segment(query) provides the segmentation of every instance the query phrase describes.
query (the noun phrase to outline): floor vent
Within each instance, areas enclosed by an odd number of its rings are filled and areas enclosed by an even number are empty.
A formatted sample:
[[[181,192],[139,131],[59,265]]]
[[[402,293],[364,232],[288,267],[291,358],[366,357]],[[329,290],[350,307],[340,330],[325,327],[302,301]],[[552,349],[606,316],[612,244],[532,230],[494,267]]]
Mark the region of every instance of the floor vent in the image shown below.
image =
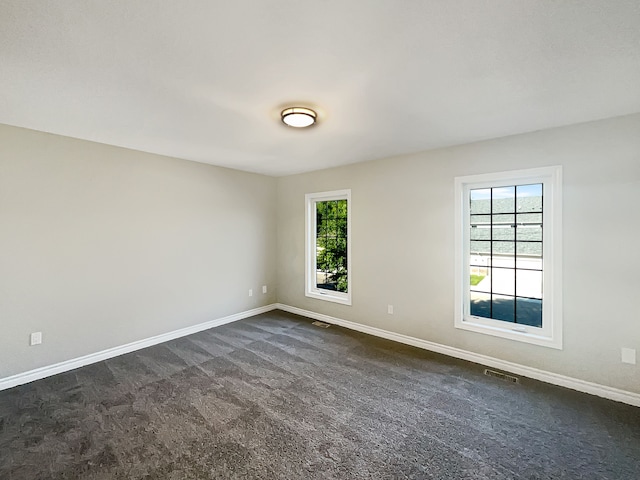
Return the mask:
[[[500,372],[488,369],[485,369],[484,372],[485,375],[497,378],[514,383],[519,384],[519,378],[517,377]]]
[[[318,321],[314,321],[313,323],[312,321],[312,325],[324,328],[329,328],[330,326],[330,324]]]

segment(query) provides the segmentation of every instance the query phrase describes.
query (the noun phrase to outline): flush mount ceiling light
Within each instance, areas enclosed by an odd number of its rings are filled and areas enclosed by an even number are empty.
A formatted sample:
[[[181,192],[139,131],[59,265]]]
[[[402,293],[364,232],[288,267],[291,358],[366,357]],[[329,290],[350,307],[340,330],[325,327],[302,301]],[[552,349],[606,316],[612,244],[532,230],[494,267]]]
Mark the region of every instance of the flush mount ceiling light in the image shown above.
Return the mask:
[[[287,126],[298,128],[302,128],[311,126],[316,123],[317,115],[315,111],[308,108],[300,107],[293,107],[285,109],[281,113],[281,119]]]

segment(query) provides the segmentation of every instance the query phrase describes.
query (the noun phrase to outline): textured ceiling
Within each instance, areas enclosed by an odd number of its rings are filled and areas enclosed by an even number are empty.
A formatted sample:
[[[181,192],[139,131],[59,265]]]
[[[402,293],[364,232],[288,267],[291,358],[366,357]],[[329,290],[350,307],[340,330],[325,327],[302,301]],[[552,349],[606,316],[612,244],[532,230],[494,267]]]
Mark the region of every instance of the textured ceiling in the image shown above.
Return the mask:
[[[640,0],[439,0],[247,0],[227,1],[57,0],[1,0],[0,5],[0,122],[139,150],[272,175],[283,175],[631,113],[640,112]],[[316,107],[322,120],[318,126],[304,131],[284,127],[278,119],[279,108],[291,104]]]

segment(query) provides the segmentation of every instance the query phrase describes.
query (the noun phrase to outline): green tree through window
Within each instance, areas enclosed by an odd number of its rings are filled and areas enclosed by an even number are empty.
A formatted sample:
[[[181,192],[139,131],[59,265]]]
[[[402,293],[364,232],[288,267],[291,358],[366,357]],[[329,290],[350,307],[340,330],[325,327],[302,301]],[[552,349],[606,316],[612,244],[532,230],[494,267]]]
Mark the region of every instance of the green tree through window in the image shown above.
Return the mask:
[[[341,200],[320,201],[316,202],[316,280],[317,288],[348,293],[347,246],[347,199]]]

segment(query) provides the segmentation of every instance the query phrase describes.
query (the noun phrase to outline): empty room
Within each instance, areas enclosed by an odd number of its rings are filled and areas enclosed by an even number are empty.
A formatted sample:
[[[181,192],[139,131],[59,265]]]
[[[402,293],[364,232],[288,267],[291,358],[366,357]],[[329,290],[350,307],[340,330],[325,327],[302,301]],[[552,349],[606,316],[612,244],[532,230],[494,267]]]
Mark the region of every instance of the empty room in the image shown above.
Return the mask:
[[[0,4],[0,480],[91,479],[543,479],[636,480],[640,477],[640,363],[640,3],[636,0],[321,0],[164,1],[2,0]]]

